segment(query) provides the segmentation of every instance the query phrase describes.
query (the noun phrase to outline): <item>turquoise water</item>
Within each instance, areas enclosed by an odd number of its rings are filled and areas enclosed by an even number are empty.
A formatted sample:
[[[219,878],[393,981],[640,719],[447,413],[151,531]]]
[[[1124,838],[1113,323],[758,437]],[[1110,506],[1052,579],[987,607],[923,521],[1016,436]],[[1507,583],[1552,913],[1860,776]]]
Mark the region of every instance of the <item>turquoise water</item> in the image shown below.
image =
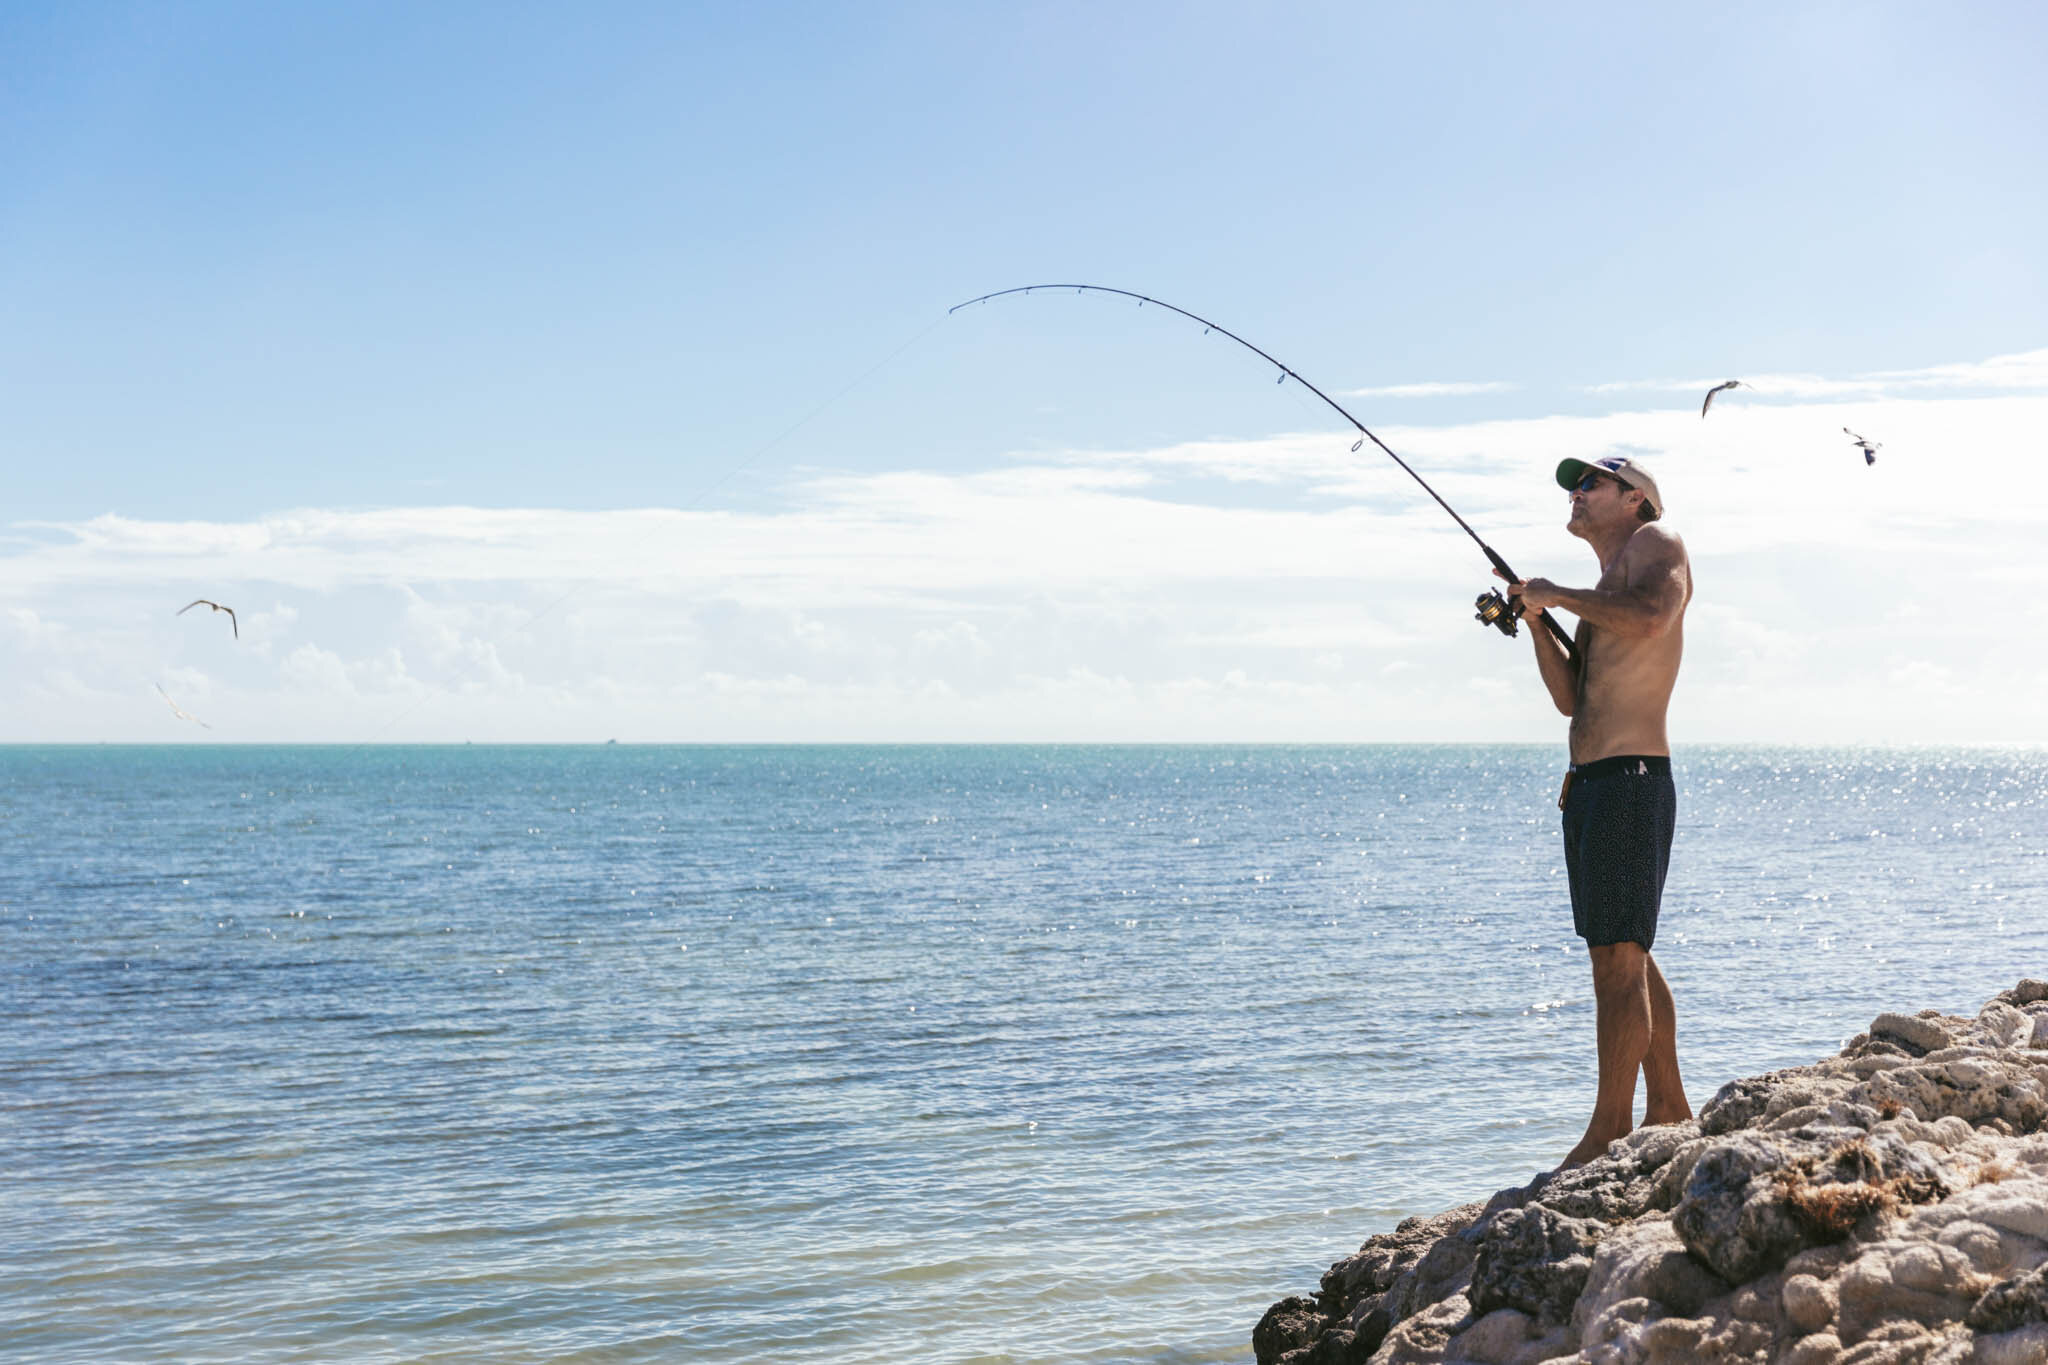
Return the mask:
[[[1572,1145],[1590,1104],[1592,1004],[1561,878],[1554,747],[601,748],[0,748],[0,1001],[0,1341],[34,1360],[1244,1361],[1259,1313],[1375,1231],[1524,1179]],[[1696,1105],[1724,1080],[1826,1053],[1884,1008],[1973,1009],[2023,974],[2048,976],[2048,755],[2033,752],[1684,750],[1676,758],[1681,817],[1658,955],[1679,999],[1682,1059]]]

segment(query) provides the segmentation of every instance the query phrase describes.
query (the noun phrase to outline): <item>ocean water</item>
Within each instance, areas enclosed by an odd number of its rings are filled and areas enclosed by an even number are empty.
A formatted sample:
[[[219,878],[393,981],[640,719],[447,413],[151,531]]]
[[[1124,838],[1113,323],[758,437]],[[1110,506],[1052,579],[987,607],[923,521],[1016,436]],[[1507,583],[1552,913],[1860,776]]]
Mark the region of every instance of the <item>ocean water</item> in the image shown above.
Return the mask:
[[[1572,936],[1553,808],[1562,752],[1534,747],[1202,747],[462,748],[0,748],[0,1353],[35,1361],[1242,1361],[1263,1308],[1393,1222],[1519,1184],[1572,1146],[1591,1104],[1593,1018],[1585,952]],[[1681,1059],[1695,1106],[1725,1080],[1828,1053],[1883,1009],[1971,1010],[2022,975],[2048,975],[2048,753],[2021,751],[1686,749],[1676,757],[1680,820],[1657,955],[1678,996]]]

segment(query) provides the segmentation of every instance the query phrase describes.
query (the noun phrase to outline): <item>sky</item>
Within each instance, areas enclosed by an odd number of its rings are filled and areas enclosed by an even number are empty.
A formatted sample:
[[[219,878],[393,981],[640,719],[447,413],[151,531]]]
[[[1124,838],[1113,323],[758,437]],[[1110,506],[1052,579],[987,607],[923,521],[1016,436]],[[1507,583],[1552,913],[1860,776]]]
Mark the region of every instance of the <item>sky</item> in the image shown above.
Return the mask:
[[[1557,460],[1628,452],[1656,471],[1698,581],[1671,723],[1673,743],[2048,743],[2033,582],[2047,518],[2048,96],[2034,71],[2048,12],[2011,5],[1054,5],[508,6],[16,4],[0,13],[0,742],[1564,741],[1529,652],[1471,620],[1488,566],[1447,516],[1335,414],[1250,354],[1172,315],[1108,297],[1045,292],[947,311],[992,289],[1071,280],[1141,291],[1222,322],[1333,395],[1407,459],[1520,571],[1587,586],[1598,565],[1565,529]],[[1705,388],[1740,377],[1704,420]],[[1867,466],[1843,427],[1881,443]]]

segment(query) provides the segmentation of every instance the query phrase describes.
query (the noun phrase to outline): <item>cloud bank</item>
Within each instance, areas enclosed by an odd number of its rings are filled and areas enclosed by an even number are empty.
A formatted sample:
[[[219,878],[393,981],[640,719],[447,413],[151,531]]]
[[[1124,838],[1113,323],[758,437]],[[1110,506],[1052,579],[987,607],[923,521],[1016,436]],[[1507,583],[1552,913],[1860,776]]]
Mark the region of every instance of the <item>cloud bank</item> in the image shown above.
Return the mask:
[[[1353,740],[1557,740],[1564,730],[1535,681],[1528,645],[1477,627],[1470,602],[1491,581],[1478,551],[1390,460],[1340,433],[1292,433],[1259,440],[1031,455],[982,470],[794,474],[775,510],[302,509],[244,522],[170,522],[127,516],[9,527],[0,546],[0,740],[304,740],[308,741]],[[2048,504],[2038,433],[2048,421],[2048,351],[1886,378],[1890,388],[1717,409],[1704,424],[1693,406],[1386,429],[1380,433],[1522,572],[1586,584],[1596,573],[1586,546],[1564,534],[1558,459],[1625,450],[1654,468],[1693,557],[1698,588],[1673,718],[1674,739],[1851,743],[2048,742],[2048,723],[2032,702],[2048,649],[2012,608],[2030,580]],[[171,614],[196,595],[227,602],[242,614],[239,643],[219,617]],[[1868,469],[1843,425],[1885,443]],[[157,687],[215,728],[203,732],[166,708]],[[1937,373],[1961,393],[1916,392]]]
[[[2005,390],[2036,393],[2048,392],[2048,349],[1993,357],[1979,362],[1945,364],[1913,370],[1876,371],[1841,379],[1807,374],[1773,373],[1741,377],[1749,396],[1800,399],[1856,397],[1865,398],[1950,391]],[[1702,394],[1729,376],[1710,378],[1613,381],[1585,387],[1593,393],[1616,393],[1634,391],[1687,392]]]

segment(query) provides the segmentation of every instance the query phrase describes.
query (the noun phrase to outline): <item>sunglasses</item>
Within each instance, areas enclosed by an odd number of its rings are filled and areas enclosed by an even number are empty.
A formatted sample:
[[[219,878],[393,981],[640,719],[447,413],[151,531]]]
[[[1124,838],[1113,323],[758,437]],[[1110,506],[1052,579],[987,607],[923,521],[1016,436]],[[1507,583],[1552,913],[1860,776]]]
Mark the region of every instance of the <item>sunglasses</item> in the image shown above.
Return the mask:
[[[1575,486],[1575,491],[1583,493],[1589,493],[1603,481],[1609,481],[1615,483],[1618,488],[1627,489],[1627,485],[1609,475],[1589,472],[1583,476]]]

